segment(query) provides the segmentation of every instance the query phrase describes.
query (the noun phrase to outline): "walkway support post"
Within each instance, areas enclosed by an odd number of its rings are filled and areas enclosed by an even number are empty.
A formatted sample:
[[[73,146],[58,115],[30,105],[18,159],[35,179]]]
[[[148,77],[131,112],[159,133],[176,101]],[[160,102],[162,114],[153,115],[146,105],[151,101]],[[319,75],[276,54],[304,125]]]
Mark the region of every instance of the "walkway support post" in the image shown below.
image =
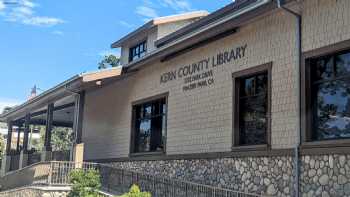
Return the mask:
[[[76,165],[75,167],[77,168],[81,168],[82,167],[84,151],[84,145],[82,142],[82,131],[83,117],[84,107],[85,95],[84,91],[79,93],[75,93],[76,95],[75,108],[75,112],[73,128],[74,134],[74,143],[71,156]]]
[[[28,160],[28,138],[30,126],[30,114],[27,114],[25,117],[24,133],[23,144],[23,149],[21,151],[20,156],[20,160],[19,167],[20,169],[26,166],[27,166]]]
[[[45,137],[44,147],[42,153],[41,157],[41,161],[50,161],[52,156],[51,138],[51,134],[53,126],[53,118],[54,104],[52,103],[50,103],[47,108],[46,126]]]
[[[21,127],[21,123],[18,124],[17,137],[17,139],[16,143],[17,141],[16,148],[16,154],[20,153],[20,141]]]
[[[11,158],[11,149],[12,137],[13,125],[12,121],[9,121],[7,127],[8,125],[8,131],[6,147],[6,153],[3,158],[2,162],[1,171],[1,176],[3,176],[10,170]]]

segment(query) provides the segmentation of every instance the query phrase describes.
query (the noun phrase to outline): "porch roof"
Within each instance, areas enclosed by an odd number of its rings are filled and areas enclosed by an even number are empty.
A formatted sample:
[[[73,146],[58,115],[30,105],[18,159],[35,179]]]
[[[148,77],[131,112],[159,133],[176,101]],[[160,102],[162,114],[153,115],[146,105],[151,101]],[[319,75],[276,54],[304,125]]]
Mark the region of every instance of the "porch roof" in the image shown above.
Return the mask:
[[[49,103],[54,102],[59,100],[70,96],[82,91],[90,89],[97,88],[101,86],[122,78],[122,67],[117,67],[115,68],[106,69],[98,71],[84,73],[76,75],[65,81],[44,92],[20,105],[15,107],[8,112],[0,115],[0,122],[5,122],[9,120],[18,118],[24,116],[25,114],[34,112],[41,109]]]

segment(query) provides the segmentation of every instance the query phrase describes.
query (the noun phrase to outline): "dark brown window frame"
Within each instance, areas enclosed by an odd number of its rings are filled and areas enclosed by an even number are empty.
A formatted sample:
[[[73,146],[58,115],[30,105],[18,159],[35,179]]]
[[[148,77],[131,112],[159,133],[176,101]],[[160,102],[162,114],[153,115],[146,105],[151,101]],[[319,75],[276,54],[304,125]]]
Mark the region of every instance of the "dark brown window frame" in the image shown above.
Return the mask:
[[[131,103],[131,125],[130,140],[129,153],[129,157],[142,156],[147,156],[162,155],[166,155],[167,129],[168,106],[168,102],[169,92],[165,92],[167,93],[164,93],[138,100]],[[135,152],[135,126],[136,120],[135,122],[136,115],[136,111],[134,106],[149,102],[155,100],[161,99],[164,98],[165,100],[166,107],[165,122],[165,134],[164,147],[163,151],[153,152]]]
[[[346,147],[350,146],[350,139],[338,139],[330,140],[312,141],[312,119],[311,96],[311,80],[310,78],[311,74],[310,67],[311,59],[317,58],[338,53],[343,51],[350,50],[350,40],[346,40],[338,43],[305,52],[302,54],[301,73],[301,107],[301,143],[302,143],[301,147],[306,149],[310,148],[337,147]]]
[[[271,143],[271,91],[272,83],[271,85],[272,79],[272,62],[260,65],[251,68],[236,72],[232,74],[233,88],[233,111],[232,134],[232,151],[259,150],[269,150]],[[247,77],[257,74],[267,72],[268,78],[267,83],[268,81],[268,93],[267,91],[268,96],[267,101],[268,99],[267,114],[267,126],[266,137],[267,143],[260,145],[245,145],[243,146],[239,144],[239,134],[240,136],[239,127],[239,103],[237,99],[239,94],[239,88],[236,88],[236,80],[243,77]]]

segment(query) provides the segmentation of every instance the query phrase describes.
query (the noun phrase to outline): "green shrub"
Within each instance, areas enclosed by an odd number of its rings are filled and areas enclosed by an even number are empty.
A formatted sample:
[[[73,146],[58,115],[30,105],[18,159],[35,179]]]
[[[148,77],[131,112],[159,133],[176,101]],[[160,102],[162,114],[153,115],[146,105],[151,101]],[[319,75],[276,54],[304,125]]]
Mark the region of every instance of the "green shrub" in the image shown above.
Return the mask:
[[[69,175],[71,183],[73,184],[71,192],[69,193],[69,197],[98,197],[102,196],[97,192],[101,189],[100,176],[99,172],[95,170],[90,170],[86,171],[80,170],[73,170]]]
[[[129,193],[127,193],[119,197],[151,197],[151,193],[147,192],[141,192],[140,188],[136,185],[133,185],[130,189]]]

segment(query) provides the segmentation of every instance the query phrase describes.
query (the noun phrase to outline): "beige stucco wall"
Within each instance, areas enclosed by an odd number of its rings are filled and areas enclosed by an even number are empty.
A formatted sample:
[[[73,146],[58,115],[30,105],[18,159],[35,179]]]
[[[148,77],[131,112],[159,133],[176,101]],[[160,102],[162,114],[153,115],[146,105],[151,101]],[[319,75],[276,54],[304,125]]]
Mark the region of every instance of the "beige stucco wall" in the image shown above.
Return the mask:
[[[330,45],[341,41],[350,39],[350,11],[349,13],[350,5],[350,0],[304,0],[303,7],[303,50],[306,51]]]
[[[185,26],[186,26],[195,21],[199,19],[187,19],[189,20],[184,20],[175,22],[167,23],[158,25],[157,29],[158,31],[157,39],[160,39],[169,34],[176,31],[177,30]]]
[[[145,68],[129,78],[101,89],[86,94],[86,103],[83,127],[83,141],[85,145],[85,160],[106,158],[127,157],[129,152],[132,102],[141,99],[169,91],[167,130],[167,155],[177,154],[231,151],[232,142],[232,109],[232,73],[266,63],[273,62],[272,72],[271,143],[272,148],[292,148],[296,141],[296,118],[297,114],[296,79],[295,20],[292,15],[279,11],[272,14],[241,28],[238,33],[219,40],[163,63],[156,63]],[[307,0],[302,3],[303,12],[303,50],[309,50],[350,38],[349,15],[346,10],[350,8],[350,0]],[[211,86],[186,92],[182,91],[183,79],[174,80],[160,85],[160,75],[164,73],[180,67],[212,56],[229,49],[247,44],[246,56],[241,59],[213,69],[214,73],[215,84]]]

